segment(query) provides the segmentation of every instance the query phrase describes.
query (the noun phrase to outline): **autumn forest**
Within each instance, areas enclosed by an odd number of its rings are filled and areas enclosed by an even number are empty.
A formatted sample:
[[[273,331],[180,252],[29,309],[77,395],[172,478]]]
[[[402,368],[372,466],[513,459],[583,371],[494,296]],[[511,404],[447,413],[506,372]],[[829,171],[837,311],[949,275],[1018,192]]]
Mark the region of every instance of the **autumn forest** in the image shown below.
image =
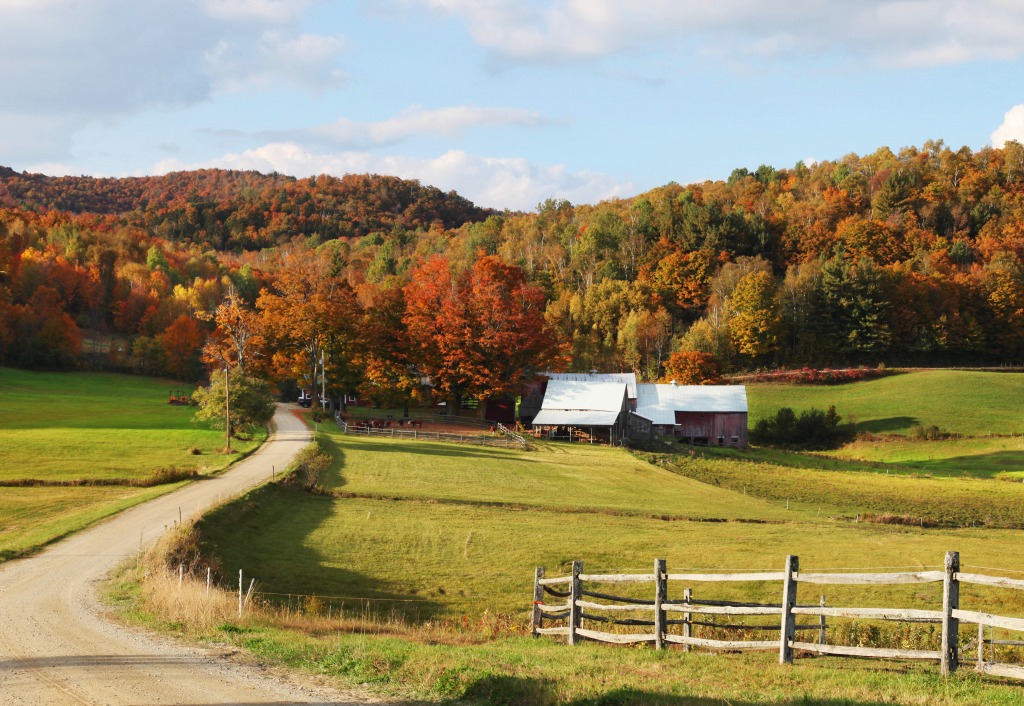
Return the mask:
[[[318,360],[326,360],[328,385],[390,405],[424,394],[420,379],[430,376],[436,398],[481,398],[510,393],[538,369],[633,370],[648,380],[691,373],[697,383],[729,371],[843,365],[1020,365],[1024,360],[1024,146],[954,150],[940,142],[788,168],[737,168],[725,179],[686,186],[670,183],[634,197],[585,206],[549,199],[531,213],[496,212],[476,207],[461,196],[393,177],[364,175],[295,179],[275,174],[206,170],[140,178],[47,177],[0,168],[0,366],[126,370],[197,381],[212,367],[234,366],[307,385]]]

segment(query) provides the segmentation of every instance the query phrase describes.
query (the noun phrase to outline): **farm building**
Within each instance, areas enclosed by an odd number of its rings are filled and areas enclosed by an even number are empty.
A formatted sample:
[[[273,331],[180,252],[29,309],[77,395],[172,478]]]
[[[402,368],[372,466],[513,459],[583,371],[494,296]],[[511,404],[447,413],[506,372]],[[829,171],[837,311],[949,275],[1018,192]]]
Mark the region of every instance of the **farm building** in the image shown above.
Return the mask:
[[[627,385],[623,382],[585,381],[548,379],[540,410],[532,420],[533,427],[540,430],[550,438],[559,438],[584,441],[604,441],[614,444],[623,439],[628,413]]]
[[[670,384],[641,384],[637,386],[637,408],[630,422],[631,433],[642,435],[651,431],[684,439],[690,443],[717,446],[745,447],[747,443],[747,427],[748,407],[745,386],[695,386]]]

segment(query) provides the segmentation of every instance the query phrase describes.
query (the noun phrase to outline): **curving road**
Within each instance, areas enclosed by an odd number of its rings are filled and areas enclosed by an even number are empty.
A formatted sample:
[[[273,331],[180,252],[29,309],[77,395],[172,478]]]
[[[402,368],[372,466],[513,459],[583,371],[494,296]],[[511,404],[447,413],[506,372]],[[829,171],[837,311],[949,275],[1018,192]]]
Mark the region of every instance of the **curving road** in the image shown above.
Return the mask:
[[[188,519],[220,500],[236,494],[268,478],[273,466],[282,470],[310,438],[308,431],[286,406],[279,406],[274,418],[275,432],[260,450],[219,477],[195,483],[134,508],[51,547],[39,555],[0,566],[0,704],[207,704],[362,703],[357,695],[326,691],[267,674],[253,666],[233,663],[217,655],[218,650],[188,647],[178,642],[127,629],[105,619],[95,586],[126,556],[134,556],[141,546],[148,546],[181,517]]]

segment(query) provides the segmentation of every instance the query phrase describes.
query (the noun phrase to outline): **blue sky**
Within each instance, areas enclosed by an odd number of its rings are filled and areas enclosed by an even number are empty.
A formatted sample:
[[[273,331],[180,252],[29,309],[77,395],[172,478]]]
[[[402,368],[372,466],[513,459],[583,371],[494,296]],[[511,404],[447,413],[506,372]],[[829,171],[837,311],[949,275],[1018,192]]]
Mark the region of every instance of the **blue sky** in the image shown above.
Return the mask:
[[[785,166],[937,140],[974,149],[1024,135],[1024,3],[1007,0],[788,0],[122,0],[0,0],[0,165],[50,174],[139,175],[202,167],[272,170],[301,177],[322,173],[370,172],[391,174],[458,191],[482,206],[529,210],[550,196],[581,203],[632,195],[673,180],[681,183],[726,178],[735,167]]]

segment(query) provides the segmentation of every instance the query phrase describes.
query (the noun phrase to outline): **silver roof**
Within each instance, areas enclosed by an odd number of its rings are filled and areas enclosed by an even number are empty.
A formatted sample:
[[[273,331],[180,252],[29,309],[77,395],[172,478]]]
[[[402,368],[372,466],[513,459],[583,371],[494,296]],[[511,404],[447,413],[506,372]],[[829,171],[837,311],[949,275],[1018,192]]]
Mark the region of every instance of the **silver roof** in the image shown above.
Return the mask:
[[[541,410],[532,421],[533,426],[574,426],[578,427],[593,426],[614,426],[621,412],[615,411],[573,410]]]
[[[627,394],[630,399],[637,399],[637,379],[635,373],[547,373],[549,381],[603,382],[613,382],[627,385]]]
[[[659,425],[675,425],[675,412],[748,412],[748,407],[745,386],[739,385],[726,386],[706,385],[640,384],[637,388],[637,414]]]

